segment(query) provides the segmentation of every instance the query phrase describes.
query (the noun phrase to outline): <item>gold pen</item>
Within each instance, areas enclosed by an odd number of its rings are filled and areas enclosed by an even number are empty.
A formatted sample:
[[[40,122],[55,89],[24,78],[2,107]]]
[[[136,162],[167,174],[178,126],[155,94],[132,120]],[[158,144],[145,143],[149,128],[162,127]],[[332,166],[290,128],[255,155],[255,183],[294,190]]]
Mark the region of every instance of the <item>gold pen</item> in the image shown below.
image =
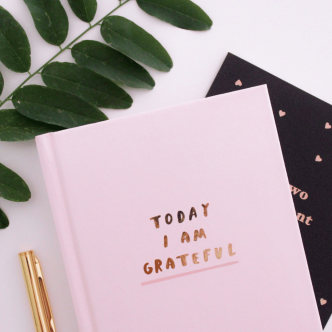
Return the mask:
[[[37,332],[56,332],[55,328],[53,316],[51,307],[41,267],[39,262],[37,258],[32,251],[27,251],[19,254],[20,259],[24,277],[33,316],[36,329]]]

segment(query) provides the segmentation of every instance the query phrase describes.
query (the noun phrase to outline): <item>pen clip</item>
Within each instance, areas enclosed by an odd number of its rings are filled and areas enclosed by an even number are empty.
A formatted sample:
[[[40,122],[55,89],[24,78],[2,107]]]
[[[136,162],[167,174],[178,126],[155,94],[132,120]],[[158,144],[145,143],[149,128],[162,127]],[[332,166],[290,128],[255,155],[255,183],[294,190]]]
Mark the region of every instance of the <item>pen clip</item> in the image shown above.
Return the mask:
[[[55,332],[56,332],[55,327],[53,316],[49,299],[47,292],[45,283],[40,263],[36,256],[34,256],[34,260],[38,281],[39,292],[40,300],[40,304],[44,313],[44,318],[45,318],[43,323],[45,324],[46,331]]]

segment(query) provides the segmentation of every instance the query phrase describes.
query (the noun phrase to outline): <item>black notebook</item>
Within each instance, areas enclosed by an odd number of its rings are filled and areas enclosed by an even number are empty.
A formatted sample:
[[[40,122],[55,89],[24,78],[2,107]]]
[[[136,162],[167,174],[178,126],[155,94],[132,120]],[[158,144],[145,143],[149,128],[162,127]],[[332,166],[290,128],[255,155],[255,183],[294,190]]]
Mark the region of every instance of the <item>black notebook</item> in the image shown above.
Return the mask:
[[[267,84],[281,145],[292,194],[305,250],[322,325],[325,326],[332,312],[332,106],[238,57],[229,53],[219,71],[206,97],[264,84]],[[273,190],[273,188],[266,188],[266,190]]]

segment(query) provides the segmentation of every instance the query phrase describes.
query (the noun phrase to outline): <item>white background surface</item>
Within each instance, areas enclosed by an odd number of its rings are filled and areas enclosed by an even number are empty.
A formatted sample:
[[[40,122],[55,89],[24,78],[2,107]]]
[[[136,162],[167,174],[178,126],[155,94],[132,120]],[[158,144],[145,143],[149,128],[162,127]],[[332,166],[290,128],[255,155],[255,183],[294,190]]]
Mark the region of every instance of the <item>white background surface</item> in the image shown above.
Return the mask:
[[[157,83],[153,91],[127,89],[134,99],[133,107],[128,110],[105,110],[110,119],[160,108],[205,97],[227,53],[231,52],[329,103],[332,103],[332,23],[330,15],[332,11],[332,3],[326,0],[253,0],[249,1],[245,0],[195,0],[209,15],[214,23],[212,30],[205,32],[194,32],[178,29],[154,18],[141,11],[134,0],[126,4],[115,13],[129,18],[155,36],[167,49],[173,60],[174,66],[170,73],[161,73],[152,69],[148,69]],[[28,184],[32,193],[32,199],[26,203],[15,203],[0,199],[0,205],[9,217],[11,224],[6,230],[0,230],[0,332],[35,332],[18,256],[19,252],[33,249],[41,261],[52,305],[58,332],[74,332],[78,331],[61,255],[34,141],[26,142],[0,142],[0,162],[20,174]],[[35,29],[30,13],[22,0],[0,0],[0,5],[9,10],[25,29],[29,38],[32,50],[32,72],[38,68],[60,49],[43,41]],[[68,13],[70,24],[69,34],[64,46],[88,26],[73,15],[66,0],[60,0]],[[5,89],[1,98],[6,97],[28,74],[13,74],[0,63],[0,69],[5,79]],[[118,0],[98,0],[98,9],[95,21],[118,5]],[[98,27],[82,38],[102,41]],[[73,62],[70,51],[66,51],[58,60]],[[332,332],[332,319],[324,331]],[[30,82],[42,84],[40,77],[36,77]],[[13,108],[9,101],[4,108]]]

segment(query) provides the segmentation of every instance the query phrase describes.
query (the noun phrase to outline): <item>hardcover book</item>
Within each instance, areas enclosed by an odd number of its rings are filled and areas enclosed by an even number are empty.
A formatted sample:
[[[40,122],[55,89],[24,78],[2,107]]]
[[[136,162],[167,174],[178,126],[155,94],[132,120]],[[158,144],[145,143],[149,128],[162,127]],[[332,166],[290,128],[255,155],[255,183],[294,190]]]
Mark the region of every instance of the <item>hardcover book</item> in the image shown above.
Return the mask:
[[[237,91],[262,84],[267,84],[287,172],[291,191],[297,213],[297,217],[303,241],[321,320],[324,328],[332,313],[332,284],[331,280],[332,270],[332,206],[331,201],[332,179],[332,106],[250,63],[234,55],[229,52],[207,96],[212,96],[233,91]]]
[[[79,326],[80,332],[136,331],[147,332],[191,331],[266,332],[312,332],[322,330],[278,137],[266,85],[252,88],[155,111],[44,135],[37,138],[37,144]]]

